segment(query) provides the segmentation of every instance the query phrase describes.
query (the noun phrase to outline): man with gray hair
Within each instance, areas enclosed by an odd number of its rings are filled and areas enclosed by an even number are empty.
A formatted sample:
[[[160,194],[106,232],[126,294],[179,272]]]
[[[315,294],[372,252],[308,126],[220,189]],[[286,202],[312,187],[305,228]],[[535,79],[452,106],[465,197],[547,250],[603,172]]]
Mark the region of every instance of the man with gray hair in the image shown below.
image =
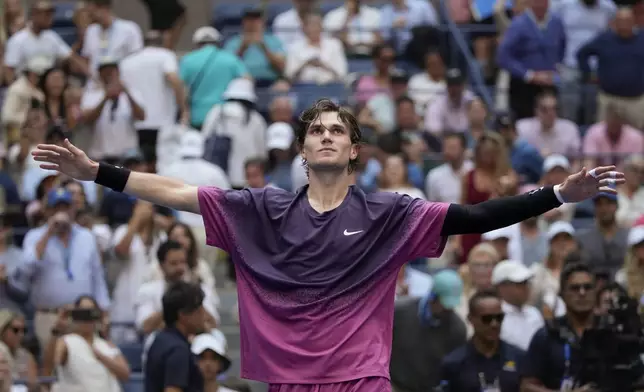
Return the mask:
[[[163,42],[163,35],[158,31],[148,31],[145,36],[145,47],[139,51],[124,59],[120,64],[122,79],[125,85],[139,92],[146,115],[145,119],[135,123],[139,141],[139,146],[143,153],[147,163],[152,164],[156,161],[156,153],[157,135],[160,128],[174,125],[180,112],[181,122],[187,124],[189,120],[189,111],[187,105],[183,83],[178,74],[178,61],[175,52],[161,46]]]

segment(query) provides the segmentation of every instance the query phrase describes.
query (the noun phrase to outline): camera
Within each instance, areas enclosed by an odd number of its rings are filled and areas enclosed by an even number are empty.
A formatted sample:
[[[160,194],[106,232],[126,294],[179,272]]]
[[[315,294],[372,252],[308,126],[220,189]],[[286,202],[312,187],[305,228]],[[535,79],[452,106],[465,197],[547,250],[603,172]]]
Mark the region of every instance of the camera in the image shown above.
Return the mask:
[[[644,362],[642,362],[642,353],[644,353],[644,333],[642,329],[642,324],[638,310],[639,304],[622,289],[611,290],[608,309],[605,314],[597,316],[593,327],[585,331],[580,342],[581,362],[581,368],[576,378],[580,385],[593,384],[601,392],[625,392],[638,390],[644,387],[643,379],[644,373]]]
[[[102,315],[100,309],[72,309],[70,312],[70,316],[73,321],[80,322],[92,322],[101,320]]]

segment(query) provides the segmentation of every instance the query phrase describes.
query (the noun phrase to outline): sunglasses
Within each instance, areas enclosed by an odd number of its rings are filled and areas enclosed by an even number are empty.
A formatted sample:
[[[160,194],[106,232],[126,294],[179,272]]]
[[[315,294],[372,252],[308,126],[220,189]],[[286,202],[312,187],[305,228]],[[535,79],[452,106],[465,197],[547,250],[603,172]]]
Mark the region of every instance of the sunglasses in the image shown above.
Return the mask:
[[[569,290],[576,292],[580,292],[582,289],[587,292],[593,289],[594,289],[595,285],[591,283],[588,283],[584,284],[570,284],[568,287]]]
[[[496,321],[499,325],[503,322],[505,315],[504,313],[500,313],[498,314],[493,314],[481,315],[480,318],[483,324],[489,325],[490,324],[494,321]]]

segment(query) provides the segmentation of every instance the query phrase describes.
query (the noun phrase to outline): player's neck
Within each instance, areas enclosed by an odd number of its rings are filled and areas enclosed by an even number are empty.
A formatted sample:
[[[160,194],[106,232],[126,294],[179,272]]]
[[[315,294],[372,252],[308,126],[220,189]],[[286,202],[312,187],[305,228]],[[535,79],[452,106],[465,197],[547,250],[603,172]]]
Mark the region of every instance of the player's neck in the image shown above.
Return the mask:
[[[346,196],[351,183],[349,174],[344,173],[339,175],[338,173],[314,173],[310,170],[309,175],[309,184],[307,196],[312,207],[319,212],[323,212],[331,210],[338,207],[342,203]]]

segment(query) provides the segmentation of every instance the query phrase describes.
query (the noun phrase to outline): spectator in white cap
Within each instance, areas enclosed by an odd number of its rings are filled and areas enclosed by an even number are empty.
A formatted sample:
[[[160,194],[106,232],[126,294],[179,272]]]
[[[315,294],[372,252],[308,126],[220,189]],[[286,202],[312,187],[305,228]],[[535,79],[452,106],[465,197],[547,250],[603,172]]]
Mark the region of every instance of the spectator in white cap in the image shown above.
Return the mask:
[[[541,186],[551,186],[560,183],[556,181],[565,180],[571,173],[571,165],[569,161],[565,156],[558,154],[552,154],[545,158],[543,165],[543,175],[541,181]],[[551,210],[542,215],[543,221],[547,225],[560,220],[571,221],[575,211],[575,203],[564,203],[559,207]]]
[[[507,259],[522,260],[522,254],[519,224],[509,226],[482,234],[482,240],[491,243],[495,248],[501,260]]]
[[[161,175],[179,179],[195,186],[213,186],[223,189],[231,189],[230,183],[224,171],[218,166],[203,159],[204,151],[204,137],[200,132],[192,130],[193,131],[186,131],[181,135],[179,151],[179,159],[166,166],[161,167],[159,173]],[[215,260],[216,249],[212,247],[206,246],[205,230],[201,216],[193,213],[180,211],[177,215],[177,219],[191,228],[197,239],[196,242],[201,245],[199,253],[207,260]]]
[[[619,225],[623,227],[631,227],[638,218],[644,215],[644,181],[644,155],[640,154],[635,154],[627,157],[623,162],[623,166],[626,183],[618,190],[618,209],[616,214],[616,218]]]
[[[617,273],[614,280],[626,288],[630,296],[638,300],[644,295],[644,226],[636,226],[631,229],[628,235],[627,242],[628,247],[623,266]]]
[[[567,256],[577,249],[578,245],[575,239],[575,230],[570,223],[563,221],[559,221],[552,224],[547,231],[547,238],[549,242],[549,248],[546,258],[541,262],[533,265],[531,269],[534,275],[532,282],[531,303],[542,307],[546,307],[551,311],[555,311],[555,304],[551,301],[559,295],[560,274],[564,266]]]
[[[218,385],[218,376],[227,371],[231,364],[231,360],[226,355],[226,344],[222,334],[212,333],[205,333],[196,336],[192,342],[191,349],[193,354],[197,356],[197,361],[204,380],[204,392],[236,392],[228,388]]]
[[[189,110],[191,115],[190,122],[194,128],[201,129],[209,110],[224,99],[223,95],[230,82],[236,79],[248,76],[248,72],[243,62],[236,55],[218,47],[221,36],[217,30],[206,25],[196,30],[193,36],[193,42],[198,48],[182,57],[179,68],[180,76],[188,91]]]
[[[252,158],[266,158],[266,122],[256,108],[257,97],[255,93],[253,82],[248,79],[242,78],[232,81],[228,86],[222,96],[224,102],[213,107],[208,113],[203,124],[202,133],[206,139],[205,158],[221,167],[227,174],[233,188],[242,188],[247,186],[244,169],[245,162]]]
[[[293,154],[294,131],[291,125],[285,122],[277,122],[270,125],[267,130],[267,143],[266,147],[268,155],[268,161],[267,170],[270,183],[276,187],[286,190],[292,190],[291,169]]]
[[[501,330],[501,339],[526,351],[534,333],[544,325],[544,320],[537,308],[527,304],[529,299],[530,291],[530,282],[534,273],[519,261],[511,260],[504,260],[496,265],[492,274],[492,283],[496,288],[503,301],[502,306],[505,316]]]
[[[51,68],[53,64],[51,60],[45,57],[34,57],[28,61],[22,75],[10,85],[6,93],[4,103],[2,107],[1,119],[4,130],[5,143],[11,144],[20,141],[20,131],[27,118],[27,114],[32,107],[34,101],[44,102],[44,93],[38,87],[40,76],[44,74],[47,69]]]
[[[542,262],[546,257],[548,249],[548,242],[546,234],[539,224],[539,217],[537,216],[526,219],[519,224],[520,232],[520,239],[522,254],[521,260],[526,266],[530,266],[536,263]],[[539,188],[534,184],[530,184],[520,187],[519,194],[527,193]]]

